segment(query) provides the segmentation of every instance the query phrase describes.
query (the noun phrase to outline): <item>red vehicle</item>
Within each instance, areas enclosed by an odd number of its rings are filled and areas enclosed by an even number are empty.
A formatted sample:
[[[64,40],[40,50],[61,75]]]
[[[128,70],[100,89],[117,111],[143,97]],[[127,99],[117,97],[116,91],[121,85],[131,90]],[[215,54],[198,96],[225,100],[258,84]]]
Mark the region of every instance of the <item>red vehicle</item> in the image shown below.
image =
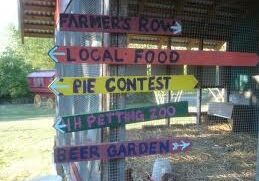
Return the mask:
[[[40,70],[42,71],[37,71],[30,73],[27,77],[30,91],[34,94],[34,104],[36,107],[40,107],[41,105],[45,104],[50,108],[54,108],[55,101],[55,97],[53,93],[49,90],[48,85],[54,80],[56,72],[54,71],[56,70]]]

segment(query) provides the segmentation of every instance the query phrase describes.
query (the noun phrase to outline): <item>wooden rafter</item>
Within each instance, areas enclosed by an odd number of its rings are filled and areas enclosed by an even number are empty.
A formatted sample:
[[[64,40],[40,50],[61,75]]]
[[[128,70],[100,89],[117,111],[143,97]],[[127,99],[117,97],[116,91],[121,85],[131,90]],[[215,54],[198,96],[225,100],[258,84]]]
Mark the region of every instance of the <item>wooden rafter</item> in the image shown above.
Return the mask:
[[[25,4],[24,7],[25,12],[27,10],[31,11],[44,12],[50,12],[50,13],[54,12],[55,8],[56,7],[43,6],[29,5]]]
[[[25,32],[24,35],[26,37],[31,37],[46,38],[53,38],[53,34],[51,33],[35,33]]]
[[[20,25],[22,40],[27,36],[30,37],[45,37],[50,38],[48,37],[53,37],[54,31],[54,16],[56,0],[19,0],[20,7],[19,8],[20,14],[19,12],[20,20]]]
[[[53,22],[54,20],[55,19],[51,16],[47,16],[33,15],[24,14],[23,16],[24,20],[33,20],[42,21],[46,21]]]
[[[25,24],[26,29],[34,29],[38,30],[36,29],[41,30],[50,30],[54,29],[54,26],[52,25],[39,25],[29,24]]]

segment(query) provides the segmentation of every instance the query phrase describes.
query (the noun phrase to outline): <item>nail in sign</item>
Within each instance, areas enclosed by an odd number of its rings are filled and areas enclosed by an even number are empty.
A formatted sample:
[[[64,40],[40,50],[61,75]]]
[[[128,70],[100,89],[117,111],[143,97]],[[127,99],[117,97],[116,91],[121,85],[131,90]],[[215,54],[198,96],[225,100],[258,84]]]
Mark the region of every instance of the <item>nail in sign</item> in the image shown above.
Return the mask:
[[[189,139],[185,138],[163,138],[159,139],[152,139],[140,141],[134,141],[118,142],[98,144],[77,146],[67,147],[56,147],[54,151],[54,157],[55,163],[74,162],[82,161],[101,160],[107,160],[119,158],[132,157],[138,157],[150,155],[161,154],[185,152],[191,149],[193,143]]]

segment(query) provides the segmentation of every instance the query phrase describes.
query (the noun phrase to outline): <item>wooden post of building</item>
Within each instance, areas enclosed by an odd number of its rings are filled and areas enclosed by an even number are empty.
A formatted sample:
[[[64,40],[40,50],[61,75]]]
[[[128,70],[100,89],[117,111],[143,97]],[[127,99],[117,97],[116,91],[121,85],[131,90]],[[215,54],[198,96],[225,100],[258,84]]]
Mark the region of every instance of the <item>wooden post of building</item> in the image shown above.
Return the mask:
[[[171,37],[168,37],[167,40],[167,49],[171,50]],[[167,70],[166,68],[167,75],[170,75],[171,73],[171,69],[170,65],[167,65]],[[168,103],[171,102],[171,91],[168,91],[168,95],[167,100]],[[170,124],[170,118],[167,118],[167,125],[169,128]]]
[[[201,124],[201,115],[202,93],[202,84],[203,72],[203,68],[200,66],[198,66],[197,69],[197,76],[199,83],[198,81],[197,94],[197,116],[196,121],[197,125]],[[199,42],[199,50],[203,50],[203,40],[202,38]]]
[[[115,181],[123,181],[125,177],[125,159],[123,158],[121,159],[116,159],[108,161],[108,180]],[[110,6],[111,10],[113,16],[126,16],[127,14],[127,0],[115,0],[110,2]],[[119,126],[121,127],[111,128],[109,130],[109,141],[111,142],[120,141],[124,141],[125,139],[125,126]],[[110,109],[121,109],[125,108],[125,95],[123,94],[111,94],[109,100],[110,98],[110,106],[109,104]],[[111,34],[111,43],[109,43],[113,46],[119,47],[123,47],[127,46],[127,36],[124,34]],[[108,74],[112,76],[121,76],[125,75],[126,66],[124,65],[112,65],[108,66]]]

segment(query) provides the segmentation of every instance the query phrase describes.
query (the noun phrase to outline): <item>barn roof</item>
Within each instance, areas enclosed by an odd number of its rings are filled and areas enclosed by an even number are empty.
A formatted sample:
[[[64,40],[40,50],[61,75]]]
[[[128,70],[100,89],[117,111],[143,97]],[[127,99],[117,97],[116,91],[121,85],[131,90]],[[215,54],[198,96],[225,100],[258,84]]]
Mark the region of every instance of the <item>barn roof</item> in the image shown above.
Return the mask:
[[[56,72],[54,71],[56,70],[43,70],[41,71],[36,71],[29,74],[28,75],[27,77],[29,78],[38,77],[54,77]]]
[[[161,0],[128,0],[128,12],[129,16],[134,16],[138,15],[141,16],[170,17],[181,20],[183,25],[183,37],[196,38],[201,38],[221,40],[227,40],[234,33],[229,31],[240,19],[250,13],[252,8],[255,6],[256,0],[163,0],[161,4]],[[54,36],[55,23],[54,22],[55,11],[57,0],[19,0],[19,17],[22,39],[25,37],[45,37],[49,38]]]

